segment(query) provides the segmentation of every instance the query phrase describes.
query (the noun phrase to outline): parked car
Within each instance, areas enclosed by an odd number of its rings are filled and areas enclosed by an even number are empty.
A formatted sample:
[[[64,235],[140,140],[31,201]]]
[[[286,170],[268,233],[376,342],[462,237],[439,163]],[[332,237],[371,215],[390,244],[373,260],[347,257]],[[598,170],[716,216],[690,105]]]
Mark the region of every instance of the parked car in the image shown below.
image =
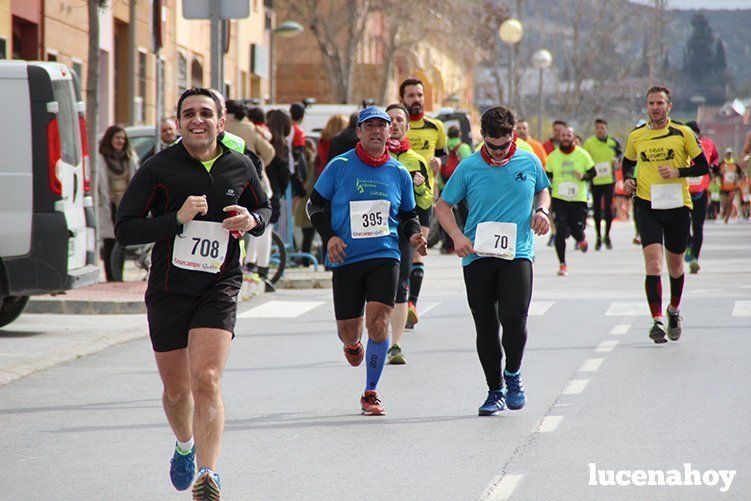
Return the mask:
[[[12,120],[0,120],[0,136],[6,146],[0,159],[0,318],[0,326],[8,325],[22,313],[31,295],[54,293],[95,283],[99,277],[95,257],[96,239],[93,200],[90,194],[88,148],[85,132],[84,108],[76,75],[63,64],[50,62],[0,61],[0,95],[4,95],[3,110]]]

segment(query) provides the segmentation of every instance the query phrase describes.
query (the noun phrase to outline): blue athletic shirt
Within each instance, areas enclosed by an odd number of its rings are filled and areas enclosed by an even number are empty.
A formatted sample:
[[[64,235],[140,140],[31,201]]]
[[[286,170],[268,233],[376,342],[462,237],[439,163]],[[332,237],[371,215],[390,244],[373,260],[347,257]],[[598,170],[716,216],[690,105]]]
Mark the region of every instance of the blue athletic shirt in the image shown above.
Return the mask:
[[[376,167],[369,166],[360,160],[354,148],[330,161],[321,174],[315,185],[315,190],[331,203],[331,224],[333,230],[347,245],[344,263],[331,263],[327,257],[326,264],[331,267],[338,267],[369,259],[385,258],[400,259],[397,230],[399,223],[398,216],[400,212],[408,212],[415,209],[415,203],[412,179],[406,168],[391,157],[384,165]],[[389,235],[369,238],[352,238],[350,219],[350,201],[365,201],[367,200],[386,200],[390,202],[390,211],[388,219]]]
[[[462,160],[444,188],[442,195],[443,200],[450,205],[457,205],[462,199],[466,199],[469,209],[468,217],[464,229],[464,235],[474,243],[476,228],[479,223],[488,221],[516,223],[517,227],[516,259],[532,259],[534,255],[534,239],[531,223],[535,194],[549,187],[550,183],[539,159],[535,155],[518,149],[506,166],[492,166],[485,162],[479,151]],[[463,258],[462,265],[466,266],[475,260],[483,257],[475,253]]]

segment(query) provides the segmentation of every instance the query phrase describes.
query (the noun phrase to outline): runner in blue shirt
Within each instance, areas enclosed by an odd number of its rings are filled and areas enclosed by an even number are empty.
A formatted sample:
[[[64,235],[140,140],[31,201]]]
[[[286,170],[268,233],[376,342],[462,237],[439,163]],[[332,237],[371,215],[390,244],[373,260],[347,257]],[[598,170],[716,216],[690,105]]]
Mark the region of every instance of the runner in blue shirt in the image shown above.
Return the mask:
[[[543,235],[550,230],[549,217],[550,196],[547,190],[549,180],[538,158],[533,154],[516,149],[515,116],[506,106],[496,106],[486,111],[481,118],[481,128],[484,144],[480,150],[461,162],[444,189],[435,209],[439,222],[454,242],[457,255],[463,258],[463,269],[469,305],[475,321],[478,353],[489,390],[487,399],[478,412],[480,416],[496,415],[505,408],[521,410],[526,401],[520,370],[527,335],[526,322],[532,289],[532,260],[534,256],[534,234]],[[469,212],[463,234],[456,222],[451,208],[464,199],[468,202]],[[508,359],[502,376],[502,354],[499,328],[502,324],[503,330],[502,344]]]
[[[378,397],[376,387],[382,372],[388,348],[388,327],[397,288],[400,255],[397,228],[400,224],[411,245],[424,256],[427,252],[427,242],[421,234],[415,207],[412,179],[407,170],[389,155],[386,146],[391,130],[391,120],[388,114],[374,107],[368,107],[360,112],[356,131],[360,141],[355,148],[331,160],[317,181],[307,207],[309,218],[327,246],[327,265],[333,268],[332,284],[338,334],[344,345],[345,356],[351,365],[358,366],[363,361],[364,351],[361,342],[363,327],[363,314],[366,309],[368,331],[366,388],[360,400],[363,415],[384,415],[385,411]]]

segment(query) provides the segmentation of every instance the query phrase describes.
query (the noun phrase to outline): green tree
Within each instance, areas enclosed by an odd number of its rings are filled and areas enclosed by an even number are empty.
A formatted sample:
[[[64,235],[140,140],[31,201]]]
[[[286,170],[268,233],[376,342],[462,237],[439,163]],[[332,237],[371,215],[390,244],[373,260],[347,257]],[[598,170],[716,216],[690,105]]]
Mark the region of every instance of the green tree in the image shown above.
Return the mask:
[[[707,19],[703,13],[696,13],[691,20],[692,32],[686,44],[682,71],[685,83],[684,88],[684,99],[697,94],[703,96],[708,104],[717,104],[726,100],[727,96],[726,88],[728,83],[727,66],[724,49],[721,41],[717,39]]]

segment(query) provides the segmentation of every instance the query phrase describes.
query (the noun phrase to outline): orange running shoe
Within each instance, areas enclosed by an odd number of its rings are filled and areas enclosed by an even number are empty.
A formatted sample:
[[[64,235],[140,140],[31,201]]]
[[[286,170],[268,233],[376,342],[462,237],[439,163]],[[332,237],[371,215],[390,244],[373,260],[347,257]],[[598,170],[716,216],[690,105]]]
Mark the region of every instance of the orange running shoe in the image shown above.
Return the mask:
[[[567,276],[567,265],[565,264],[560,264],[559,270],[557,274],[559,276]]]
[[[359,341],[353,345],[344,345],[344,353],[346,358],[350,365],[356,367],[360,365],[364,358],[364,350],[362,345]]]
[[[417,311],[416,306],[413,302],[409,301],[408,304],[408,313],[407,320],[405,326],[406,329],[413,329],[415,324],[418,323],[419,319]]]
[[[375,390],[369,390],[364,392],[360,399],[362,414],[368,416],[379,416],[386,415],[386,412],[381,403]]]

